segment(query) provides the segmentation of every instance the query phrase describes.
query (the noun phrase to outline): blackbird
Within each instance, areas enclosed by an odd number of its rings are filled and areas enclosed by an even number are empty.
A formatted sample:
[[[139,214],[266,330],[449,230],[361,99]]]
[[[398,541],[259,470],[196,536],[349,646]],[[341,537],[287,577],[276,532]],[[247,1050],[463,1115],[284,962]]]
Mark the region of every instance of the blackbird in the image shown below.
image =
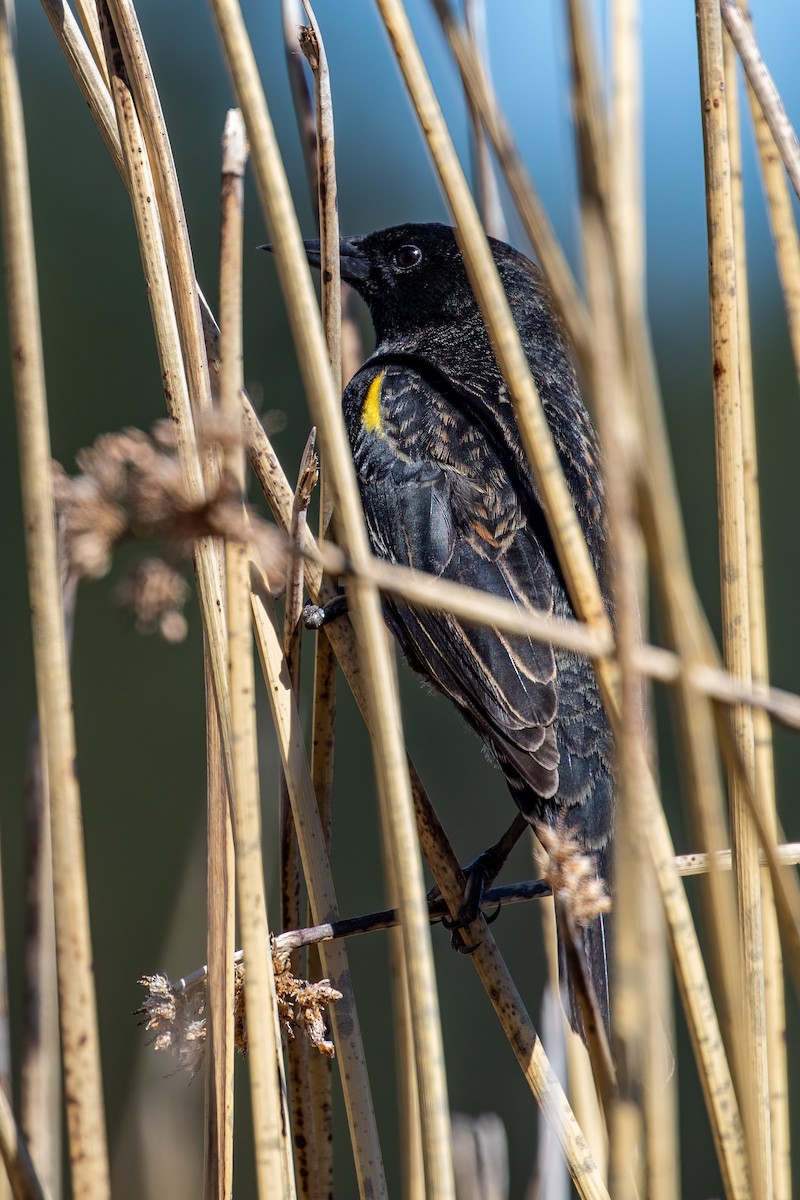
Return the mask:
[[[570,618],[574,614],[543,510],[539,486],[524,450],[512,406],[452,228],[431,223],[401,225],[340,242],[341,275],[366,301],[375,328],[376,348],[343,392],[343,406],[371,547],[378,557],[513,600],[518,607]],[[611,735],[591,661],[574,652],[387,598],[384,615],[412,669],[453,701],[502,771],[521,814],[531,823],[558,828],[593,855],[598,876],[610,884],[614,789]],[[580,394],[565,335],[539,268],[510,245],[488,239],[605,597],[610,595],[598,440]],[[589,972],[606,1029],[609,1021],[610,915],[597,916],[582,932]],[[561,946],[562,999],[573,1028],[583,1036],[583,1023]],[[319,242],[305,242],[310,262],[320,265]]]

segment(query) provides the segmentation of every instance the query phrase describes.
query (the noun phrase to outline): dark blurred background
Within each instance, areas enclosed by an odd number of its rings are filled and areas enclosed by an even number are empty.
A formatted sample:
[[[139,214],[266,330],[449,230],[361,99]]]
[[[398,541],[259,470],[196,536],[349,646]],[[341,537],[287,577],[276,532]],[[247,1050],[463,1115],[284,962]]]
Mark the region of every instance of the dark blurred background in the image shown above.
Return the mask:
[[[202,658],[197,605],[190,605],[190,637],[179,647],[138,636],[112,602],[114,575],[80,591],[75,649],[75,703],[110,1141],[118,1198],[200,1195],[201,1078],[191,1084],[147,1048],[131,1012],[142,999],[139,974],[161,968],[176,977],[204,962],[203,820],[205,807]],[[147,428],[165,412],[129,202],[38,4],[22,4],[18,18],[54,457],[72,470],[75,452],[104,432],[131,425]],[[693,5],[644,5],[646,181],[650,304],[667,413],[698,583],[710,617],[718,628],[715,474],[708,341],[704,192]],[[342,232],[363,232],[404,220],[447,220],[445,207],[374,7],[366,0],[317,4],[333,76]],[[772,677],[776,685],[800,691],[796,477],[800,408],[750,130],[746,118],[745,182]],[[201,0],[141,1],[138,7],[177,160],[199,279],[213,305],[217,290],[219,139],[232,92],[207,5]],[[501,99],[566,252],[579,271],[579,244],[563,5],[553,0],[533,6],[515,1],[488,8],[491,61]],[[5,569],[0,596],[0,626],[7,631],[0,705],[0,810],[14,1036],[18,1037],[21,999],[22,792],[28,725],[35,707],[6,327],[1,325],[0,491]],[[470,1113],[495,1110],[507,1125],[514,1197],[522,1197],[531,1171],[538,1112],[468,961],[450,953],[445,933],[434,932],[452,1107]],[[506,788],[445,703],[428,695],[403,671],[402,685],[408,742],[463,861],[494,840],[514,812]],[[245,269],[245,372],[256,406],[285,415],[273,443],[292,478],[310,425],[272,262],[252,249],[268,238],[252,186],[248,186]],[[384,904],[369,745],[352,703],[340,690],[333,864],[342,914],[371,910]],[[351,943],[354,980],[375,1089],[391,1193],[397,1195],[399,1174],[385,939],[375,935]],[[289,94],[277,0],[244,6],[302,223],[308,237],[314,230]],[[696,1078],[681,1024],[679,1066],[685,1197],[707,1197],[721,1190]],[[800,84],[794,52],[800,38],[800,8],[773,2],[755,6],[756,29],[791,116],[800,121]],[[529,905],[504,912],[496,935],[536,1020],[544,971],[538,915]],[[464,163],[468,164],[467,121],[456,75],[425,0],[408,0],[409,11]],[[800,837],[794,801],[800,758],[797,739],[779,732],[776,741],[780,813],[789,839]],[[262,704],[261,755],[265,842],[271,864],[275,839],[277,754]],[[678,851],[687,850],[669,726],[661,719],[661,770]],[[251,1194],[245,1068],[239,1071],[237,1195]],[[336,1196],[356,1194],[339,1104]],[[789,993],[790,1051],[797,1049],[796,1007]],[[510,239],[527,250],[519,224],[509,211]],[[531,860],[521,852],[510,873],[527,877]]]

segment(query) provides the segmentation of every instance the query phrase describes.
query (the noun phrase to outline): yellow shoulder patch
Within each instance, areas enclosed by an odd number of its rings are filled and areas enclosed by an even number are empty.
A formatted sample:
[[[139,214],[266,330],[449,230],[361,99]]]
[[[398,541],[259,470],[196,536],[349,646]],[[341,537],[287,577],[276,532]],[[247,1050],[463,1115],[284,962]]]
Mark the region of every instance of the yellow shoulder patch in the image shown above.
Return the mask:
[[[382,383],[386,373],[384,369],[373,379],[369,386],[362,410],[362,424],[365,430],[369,432],[382,433],[382,424],[380,404]]]

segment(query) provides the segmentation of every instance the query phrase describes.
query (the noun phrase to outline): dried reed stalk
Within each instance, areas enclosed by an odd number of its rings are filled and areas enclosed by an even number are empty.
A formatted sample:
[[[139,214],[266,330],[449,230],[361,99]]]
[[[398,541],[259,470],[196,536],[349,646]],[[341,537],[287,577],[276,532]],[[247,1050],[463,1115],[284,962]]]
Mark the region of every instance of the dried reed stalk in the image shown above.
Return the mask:
[[[231,539],[226,542],[227,614],[232,732],[234,830],[236,843],[235,857],[242,943],[246,961],[245,989],[258,1192],[262,1199],[279,1192],[288,1199],[296,1194],[291,1145],[286,1119],[286,1093],[271,955],[264,935],[268,927],[262,853],[254,672],[249,607],[249,558],[246,543]],[[240,113],[231,113],[226,126],[226,170],[224,186],[220,291],[220,391],[222,412],[230,417],[238,413],[243,367],[241,305],[243,178],[247,154],[245,128]],[[245,460],[242,448],[233,446],[226,454],[226,469],[243,501],[245,492]]]
[[[45,761],[38,720],[33,720],[29,738],[25,790],[25,827],[24,854],[26,874],[25,916],[26,929],[24,1010],[20,1074],[20,1124],[39,1178],[53,1200],[60,1200],[62,1171],[61,1098],[57,972],[53,899],[50,803]]]
[[[204,1168],[204,1200],[231,1200],[233,1177],[233,1095],[235,1044],[234,1037],[235,865],[229,794],[212,681],[207,662],[204,666],[207,738],[207,882],[208,1030],[205,1063]]]
[[[206,1056],[206,1159],[205,1200],[228,1200],[232,1193],[233,1169],[234,1092],[235,898],[236,868],[231,796],[223,766],[224,759],[209,666],[206,662],[206,689],[207,723],[211,737],[208,800],[208,884],[209,1050]],[[226,361],[227,377],[222,379],[222,402],[227,404],[238,380],[237,367],[238,310],[241,287],[241,231],[246,148],[240,116],[233,111],[227,114],[221,145],[221,255],[220,278],[221,316],[234,346]],[[226,452],[225,470],[241,485],[243,476],[242,454],[233,447]],[[225,548],[226,572],[235,565],[236,547],[229,542]],[[234,390],[234,418],[237,412]]]
[[[709,291],[713,369],[724,659],[731,672],[750,684],[752,674],[750,643],[750,607],[744,490],[739,333],[735,252],[721,19],[713,1],[696,0],[705,159],[709,255]],[[746,1072],[738,1081],[749,1151],[752,1183],[756,1196],[771,1196],[771,1151],[760,885],[757,836],[742,796],[738,776],[729,776],[730,813],[741,937]],[[736,738],[748,779],[752,778],[754,757],[752,713],[741,707],[733,710]]]
[[[303,575],[303,553],[307,528],[307,510],[318,475],[315,451],[316,430],[312,429],[302,454],[293,501],[290,531],[291,551],[287,558],[287,569],[283,627],[283,650],[294,695],[299,707],[300,669],[302,639]],[[295,1174],[300,1196],[313,1195],[318,1150],[316,1143],[309,1068],[310,1057],[308,1040],[303,1037],[290,1040],[286,1049]],[[298,928],[302,922],[300,899],[300,860],[298,843],[285,771],[281,768],[279,790],[280,859],[280,908],[282,929]],[[293,954],[291,969],[294,976],[307,978],[306,953]]]
[[[759,684],[768,685],[769,671],[755,409],[748,288],[737,57],[728,36],[723,39],[725,88],[731,168],[731,192],[736,280],[737,319],[739,340],[743,473],[743,494],[745,514],[752,679]],[[789,1200],[791,1193],[788,1076],[783,966],[775,904],[768,878],[760,871],[766,1027],[773,1196],[778,1200]],[[778,840],[772,731],[768,715],[761,709],[752,712],[754,743],[754,792],[773,842]]]
[[[748,24],[736,0],[721,0],[720,6],[723,21],[741,59],[746,76],[758,102],[796,193],[800,198],[800,144],[786,112],[777,89],[760,52],[751,28]]]
[[[50,787],[53,872],[62,1051],[71,1172],[75,1194],[102,1198],[109,1194],[108,1169],[79,789],[75,771],[76,749],[53,504],[48,421],[23,118],[8,3],[0,4],[0,163],[6,279],[30,597],[38,705]],[[6,1144],[16,1154],[13,1131],[4,1105]]]
[[[630,331],[645,308],[645,243],[642,150],[641,8],[638,0],[615,0],[612,10],[611,90],[607,211],[608,230],[612,241],[620,335],[627,352],[623,418],[633,452],[635,438],[636,468],[642,469],[641,419],[635,399],[635,369],[630,356]],[[667,1031],[674,1032],[669,959],[663,918],[652,877],[635,842],[629,835],[624,838],[618,865],[628,879],[628,895],[618,899],[617,910],[622,915],[632,898],[630,883],[640,886],[639,920],[624,922],[628,962],[639,952],[641,965],[638,978],[646,995],[644,1028],[639,1030],[641,1052],[641,1099],[644,1121],[646,1189],[652,1200],[678,1200],[677,1084],[674,1078],[665,1079],[665,1063],[670,1053]],[[637,525],[628,538],[629,591],[636,593],[636,573],[644,583],[644,564],[633,559],[640,556],[641,528]],[[627,504],[635,504],[635,477],[629,463]],[[628,646],[629,672],[634,680],[636,644]],[[617,1164],[621,1163],[627,1139],[619,1138]],[[628,1003],[642,1003],[632,993],[628,982]],[[627,807],[628,820],[636,820],[629,800]],[[628,788],[637,786],[635,778],[628,780]],[[639,934],[639,947],[629,940]]]
[[[303,52],[313,73],[314,88],[313,105],[305,101],[310,112],[304,117],[301,111],[303,100],[296,85],[293,92],[298,122],[312,134],[306,158],[307,177],[315,196],[321,242],[321,305],[323,328],[334,382],[342,379],[342,324],[346,310],[342,304],[334,125],[330,77],[324,44],[316,17],[308,4],[303,5],[311,27],[302,39]],[[336,664],[331,645],[325,637],[315,639],[314,679],[312,709],[312,781],[328,850],[330,846],[335,724]],[[314,1173],[319,1197],[333,1192],[331,1063],[319,1054],[310,1060],[311,1119],[315,1140]],[[324,538],[332,521],[333,496],[324,463],[320,475],[319,536]],[[308,956],[314,971],[322,969],[318,953]],[[354,327],[351,307],[345,320]]]
[[[406,955],[414,968],[410,975],[411,1007],[420,1091],[427,1186],[434,1196],[453,1197],[453,1185],[446,1079],[429,929],[426,918],[424,885],[403,745],[398,697],[391,683],[390,657],[377,588],[360,580],[349,587],[349,598],[370,691],[370,702],[378,716],[374,749],[385,849],[393,858],[398,887]],[[269,114],[239,6],[232,0],[214,0],[213,9],[248,130],[259,195],[274,241],[277,264],[306,390],[333,486],[342,537],[356,565],[368,562],[369,548],[338,395],[338,379],[334,385],[297,222]]]
[[[609,197],[609,133],[599,98],[599,76],[586,9],[580,0],[568,4],[573,67],[573,103],[577,140],[584,257],[593,336],[591,375],[604,461],[607,524],[615,559],[611,581],[616,619],[616,645],[620,676],[620,725],[616,741],[618,785],[614,856],[615,921],[613,946],[615,990],[610,1012],[618,1070],[617,1090],[606,1105],[610,1136],[609,1186],[612,1196],[634,1200],[643,1188],[646,1167],[643,1079],[646,1056],[645,1011],[640,999],[647,985],[642,922],[644,887],[654,879],[644,871],[642,849],[636,832],[638,800],[643,784],[641,772],[646,762],[641,705],[641,679],[633,661],[639,638],[637,583],[638,569],[638,540],[633,481],[639,453],[639,437],[631,396],[630,370],[623,360],[621,301],[615,282]]]

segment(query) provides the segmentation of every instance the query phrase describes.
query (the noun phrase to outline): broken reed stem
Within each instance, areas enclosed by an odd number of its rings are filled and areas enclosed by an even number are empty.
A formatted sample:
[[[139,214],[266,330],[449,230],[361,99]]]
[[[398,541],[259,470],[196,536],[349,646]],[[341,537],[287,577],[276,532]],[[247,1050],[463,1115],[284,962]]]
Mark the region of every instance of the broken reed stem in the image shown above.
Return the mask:
[[[739,96],[736,53],[728,35],[723,38],[726,105],[731,172],[731,188],[736,284],[737,323],[739,337],[743,483],[746,536],[752,679],[765,686],[769,681],[769,669],[755,409],[746,251]],[[767,1055],[769,1086],[767,1102],[769,1108],[774,1200],[790,1200],[792,1189],[789,1138],[788,1070],[786,1050],[786,1020],[783,980],[783,966],[775,906],[769,879],[760,871]],[[777,835],[776,803],[772,733],[769,717],[761,709],[752,712],[754,743],[753,778],[755,795],[774,843]]]
[[[250,617],[249,554],[245,541],[229,539],[226,543],[227,617],[230,683],[233,776],[233,801],[236,875],[242,943],[248,967],[245,980],[245,991],[258,1194],[261,1199],[278,1194],[288,1200],[295,1195],[292,1150],[286,1118],[286,1092],[274,976],[270,951],[264,934],[268,927],[261,840],[261,824],[255,703],[255,684]],[[220,392],[222,413],[229,416],[238,413],[243,369],[241,303],[243,177],[247,155],[246,135],[240,112],[231,113],[226,128],[227,169],[223,182],[223,211],[220,289]],[[227,451],[225,466],[244,501],[245,489],[245,461],[241,446]]]
[[[736,0],[721,0],[720,8],[724,23],[741,59],[745,73],[780,153],[796,194],[800,197],[800,144],[788,117],[778,91],[764,61],[754,37]]]
[[[607,628],[607,619],[600,591],[570,498],[541,403],[533,383],[505,297],[466,184],[402,5],[396,0],[376,0],[379,7],[457,225],[457,233],[469,275],[491,337],[498,364],[509,388],[523,441],[541,489],[545,511],[576,611],[589,625]],[[645,767],[646,787],[641,798],[642,837],[652,854],[672,940],[674,957],[713,1128],[726,1176],[744,1181],[744,1168],[738,1112],[730,1074],[719,1035],[705,968],[685,894],[673,869],[674,852],[668,826],[649,769]],[[612,726],[618,731],[618,677],[613,665],[601,659],[595,666]]]
[[[38,708],[50,787],[53,872],[63,1072],[68,1124],[70,1162],[74,1192],[101,1200],[109,1194],[108,1167],[79,788],[75,771],[76,749],[52,492],[51,458],[24,127],[9,8],[5,0],[0,6],[0,179],[11,358],[16,411]]]
[[[398,695],[392,681],[390,653],[377,589],[370,582],[353,581],[347,590],[373,709],[377,716],[373,741],[384,843],[395,864],[407,958],[414,968],[410,975],[411,1006],[420,1089],[426,1180],[431,1193],[446,1200],[454,1195],[447,1092],[441,1030],[429,928],[426,920],[422,868],[415,830]],[[293,204],[252,50],[236,0],[213,0],[212,6],[248,130],[259,195],[275,247],[276,262],[311,410],[331,476],[341,537],[356,565],[366,564],[370,556],[353,464],[342,417],[338,379],[334,383]]]
[[[431,0],[459,70],[463,87],[470,103],[480,115],[528,237],[532,244],[552,292],[555,305],[565,325],[579,361],[586,367],[589,361],[591,329],[587,307],[516,145],[507,121],[500,108],[487,73],[462,25],[453,12],[448,0]]]
[[[718,491],[718,509],[724,657],[727,668],[746,683],[751,683],[750,614],[746,517],[745,513],[739,331],[735,253],[727,115],[721,21],[716,0],[696,0],[702,118],[705,156],[709,257],[709,292]],[[749,1152],[752,1184],[756,1197],[771,1197],[771,1147],[760,880],[757,837],[737,774],[729,775],[730,814],[740,926],[744,1017],[745,1074],[738,1079]],[[753,779],[754,749],[752,712],[739,705],[732,711],[737,741],[748,779]]]

